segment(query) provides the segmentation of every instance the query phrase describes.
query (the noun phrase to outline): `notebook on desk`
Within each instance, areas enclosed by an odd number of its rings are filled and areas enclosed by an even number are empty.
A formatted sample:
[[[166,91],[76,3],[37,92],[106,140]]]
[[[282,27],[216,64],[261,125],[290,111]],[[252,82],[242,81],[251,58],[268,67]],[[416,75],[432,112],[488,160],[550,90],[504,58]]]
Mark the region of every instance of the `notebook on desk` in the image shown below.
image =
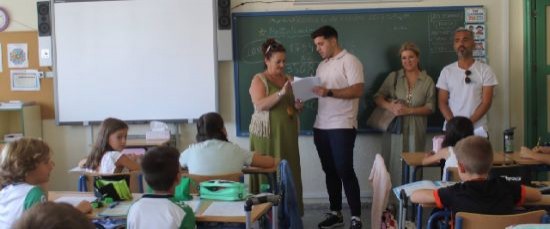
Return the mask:
[[[129,201],[123,201],[125,202],[120,202],[112,207],[107,207],[102,211],[98,213],[98,216],[103,217],[126,217],[128,213],[129,209],[133,202]]]

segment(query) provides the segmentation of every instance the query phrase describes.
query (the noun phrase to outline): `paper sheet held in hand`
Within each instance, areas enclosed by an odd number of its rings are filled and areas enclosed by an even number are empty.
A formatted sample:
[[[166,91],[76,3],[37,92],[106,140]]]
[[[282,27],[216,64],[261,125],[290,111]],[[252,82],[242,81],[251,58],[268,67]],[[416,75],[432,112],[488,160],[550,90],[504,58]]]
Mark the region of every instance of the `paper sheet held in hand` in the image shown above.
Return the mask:
[[[321,85],[320,78],[318,77],[303,77],[303,78],[295,76],[292,85],[293,92],[295,99],[299,99],[303,102],[314,98],[318,98],[318,96],[317,95],[313,93],[313,88]]]

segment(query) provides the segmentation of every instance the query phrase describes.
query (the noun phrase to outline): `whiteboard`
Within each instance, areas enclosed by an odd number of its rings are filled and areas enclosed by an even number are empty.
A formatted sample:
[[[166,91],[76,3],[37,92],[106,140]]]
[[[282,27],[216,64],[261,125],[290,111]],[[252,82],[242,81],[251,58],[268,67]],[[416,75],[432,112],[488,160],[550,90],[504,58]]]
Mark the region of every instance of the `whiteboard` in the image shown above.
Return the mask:
[[[53,5],[53,22],[54,59],[56,111],[56,119],[59,124],[81,123],[101,121],[107,117],[114,117],[128,121],[146,121],[151,120],[180,121],[198,118],[201,114],[217,110],[217,66],[215,14],[215,5],[213,0],[144,0],[122,1],[56,1]]]

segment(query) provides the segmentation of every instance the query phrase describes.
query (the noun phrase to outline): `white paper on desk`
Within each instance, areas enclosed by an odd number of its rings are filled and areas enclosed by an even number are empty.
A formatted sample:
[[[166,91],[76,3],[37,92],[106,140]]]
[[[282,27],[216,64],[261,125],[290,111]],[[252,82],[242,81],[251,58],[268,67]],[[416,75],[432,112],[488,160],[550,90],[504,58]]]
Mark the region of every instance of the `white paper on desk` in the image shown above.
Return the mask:
[[[84,168],[77,166],[73,168],[68,171],[70,173],[78,173],[82,174],[87,173],[94,173],[98,172],[91,169],[85,168]]]
[[[197,213],[197,211],[198,211],[200,207],[200,203],[201,203],[199,198],[195,197],[193,199],[188,201],[183,201],[194,211],[192,212]]]
[[[423,181],[418,181],[410,183],[393,188],[393,192],[399,200],[399,194],[402,189],[404,190],[408,198],[414,191],[422,189],[436,189],[449,186],[454,184],[457,182],[437,181],[421,180]]]
[[[295,99],[298,99],[304,102],[311,99],[315,98],[319,98],[318,97],[314,92],[313,94],[313,88],[321,85],[320,78],[318,77],[305,77],[303,78],[295,76],[292,85],[293,92]]]
[[[128,216],[127,215],[131,206],[133,202],[129,201],[125,201],[123,202],[119,202],[116,206],[112,208],[108,207],[103,210],[102,212],[98,213],[98,216],[118,217]]]
[[[97,198],[93,196],[82,197],[78,197],[64,196],[54,200],[54,202],[59,203],[66,203],[70,204],[74,206],[77,206],[80,202],[85,201],[91,202],[95,200]]]
[[[243,201],[235,201],[237,202],[231,201],[232,202],[226,201],[215,201],[211,203],[211,205],[203,212],[202,216],[229,216],[227,217],[235,216],[245,216],[244,207],[245,202]]]

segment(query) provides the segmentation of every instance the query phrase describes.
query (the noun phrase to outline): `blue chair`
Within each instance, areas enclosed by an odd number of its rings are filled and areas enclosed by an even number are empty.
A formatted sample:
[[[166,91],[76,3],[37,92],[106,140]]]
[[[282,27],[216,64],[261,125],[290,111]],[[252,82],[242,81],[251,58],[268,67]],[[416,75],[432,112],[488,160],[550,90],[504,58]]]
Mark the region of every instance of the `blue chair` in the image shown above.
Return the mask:
[[[449,224],[451,217],[451,211],[446,209],[441,211],[436,212],[430,216],[428,220],[427,227],[428,229],[435,228],[449,228]],[[443,223],[442,225],[438,225],[438,223]]]

